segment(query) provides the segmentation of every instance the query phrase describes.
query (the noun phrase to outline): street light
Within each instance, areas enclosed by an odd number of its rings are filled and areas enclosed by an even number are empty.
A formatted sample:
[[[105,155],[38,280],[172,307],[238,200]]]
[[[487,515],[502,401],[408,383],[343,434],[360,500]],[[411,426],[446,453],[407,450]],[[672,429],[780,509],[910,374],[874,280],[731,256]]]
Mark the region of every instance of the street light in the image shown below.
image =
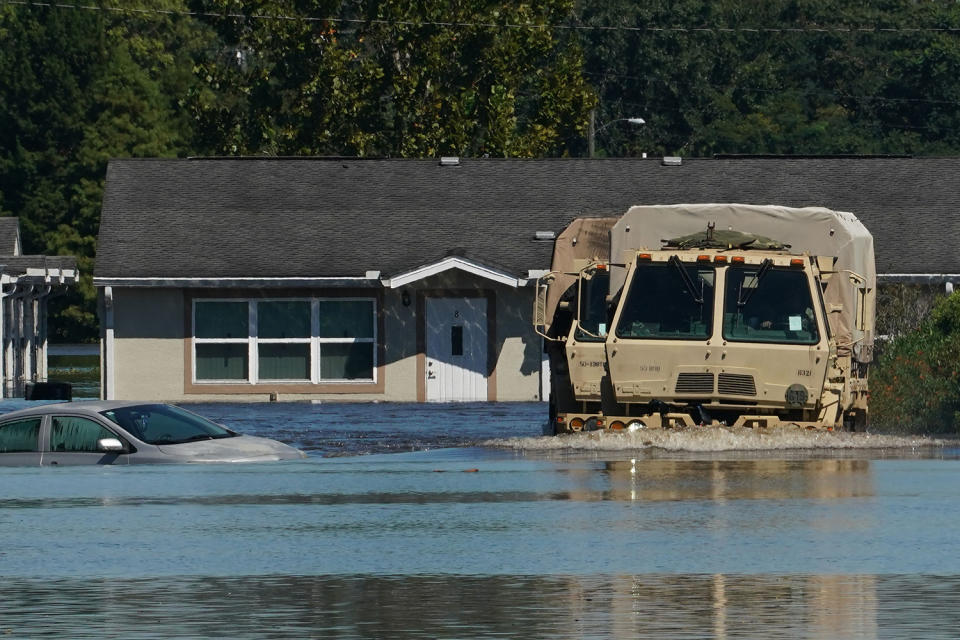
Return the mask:
[[[636,117],[618,118],[610,121],[597,128],[595,125],[595,110],[591,110],[590,115],[588,139],[588,150],[590,159],[595,157],[595,140],[596,134],[602,131],[611,125],[618,122],[627,122],[635,126],[644,125],[646,121],[642,118]]]

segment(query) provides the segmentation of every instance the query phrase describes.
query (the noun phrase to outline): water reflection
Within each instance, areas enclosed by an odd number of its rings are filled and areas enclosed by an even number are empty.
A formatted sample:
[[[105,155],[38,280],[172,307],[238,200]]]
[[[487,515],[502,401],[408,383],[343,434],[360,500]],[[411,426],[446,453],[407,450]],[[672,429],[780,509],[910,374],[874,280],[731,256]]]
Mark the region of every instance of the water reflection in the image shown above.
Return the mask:
[[[96,637],[163,638],[173,637],[460,638],[759,638],[866,639],[879,637],[950,638],[960,626],[960,576],[788,575],[643,575],[601,576],[468,576],[446,575],[404,576],[252,576],[237,578],[188,578],[176,580],[13,580],[0,585],[0,632],[11,637]]]
[[[341,464],[336,474],[321,460],[257,467],[190,467],[129,469],[116,467],[95,471],[76,468],[49,473],[37,472],[47,483],[16,482],[27,478],[10,479],[7,486],[24,492],[0,497],[0,509],[65,509],[181,506],[186,507],[403,505],[431,505],[567,501],[584,502],[613,501],[672,501],[773,499],[777,500],[862,498],[874,495],[870,460],[855,459],[759,460],[712,460],[631,459],[602,461],[570,460],[532,468],[522,459],[512,459],[508,454],[498,453],[473,459],[480,467],[465,469],[456,456],[448,456],[454,463],[407,462],[397,469],[378,465],[368,458],[357,464]],[[74,474],[77,481],[66,492],[56,478]],[[106,473],[131,479],[126,483],[111,482]],[[203,488],[189,481],[194,477],[204,483]],[[58,490],[43,491],[45,484]]]
[[[630,459],[604,462],[604,466],[611,488],[601,494],[603,499],[657,501],[680,500],[794,499],[807,498],[832,499],[872,496],[873,491],[869,460],[834,459],[786,460],[769,459],[749,460],[715,460],[711,461]]]

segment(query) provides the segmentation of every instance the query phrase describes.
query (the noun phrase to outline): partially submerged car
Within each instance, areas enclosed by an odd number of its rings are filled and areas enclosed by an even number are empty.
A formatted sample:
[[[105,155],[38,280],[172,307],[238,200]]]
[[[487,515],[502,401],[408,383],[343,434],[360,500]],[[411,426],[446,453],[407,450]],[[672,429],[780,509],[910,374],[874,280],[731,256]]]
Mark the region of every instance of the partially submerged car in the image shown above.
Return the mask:
[[[0,415],[0,466],[169,463],[255,462],[306,458],[306,453],[273,439],[240,434],[184,409],[169,404],[151,404],[109,401],[48,404]]]

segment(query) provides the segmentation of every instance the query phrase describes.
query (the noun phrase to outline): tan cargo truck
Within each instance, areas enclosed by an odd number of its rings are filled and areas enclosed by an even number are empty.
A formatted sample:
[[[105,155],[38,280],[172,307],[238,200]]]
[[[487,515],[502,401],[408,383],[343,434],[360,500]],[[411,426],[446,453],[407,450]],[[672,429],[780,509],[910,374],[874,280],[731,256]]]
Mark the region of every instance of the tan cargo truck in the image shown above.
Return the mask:
[[[617,221],[579,219],[557,238],[552,272],[540,280],[534,322],[546,341],[551,367],[551,425],[555,432],[725,425],[764,428],[783,424],[826,429],[863,429],[867,419],[867,368],[872,359],[876,284],[872,237],[853,214],[824,209],[730,204],[635,206]],[[595,237],[605,226],[610,229],[606,245]],[[582,243],[585,231],[593,231],[593,243]]]

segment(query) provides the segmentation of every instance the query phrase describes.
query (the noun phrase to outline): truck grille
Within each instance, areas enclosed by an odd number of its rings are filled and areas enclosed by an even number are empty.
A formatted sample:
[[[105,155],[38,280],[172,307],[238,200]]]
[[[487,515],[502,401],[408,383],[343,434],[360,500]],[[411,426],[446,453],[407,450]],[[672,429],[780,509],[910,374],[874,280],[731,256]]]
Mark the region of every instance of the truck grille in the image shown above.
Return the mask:
[[[712,373],[680,373],[678,376],[675,391],[676,393],[693,394],[712,394],[714,389]]]
[[[756,391],[755,382],[753,376],[749,375],[740,374],[720,373],[718,377],[718,390],[719,394],[750,396],[756,396]]]

